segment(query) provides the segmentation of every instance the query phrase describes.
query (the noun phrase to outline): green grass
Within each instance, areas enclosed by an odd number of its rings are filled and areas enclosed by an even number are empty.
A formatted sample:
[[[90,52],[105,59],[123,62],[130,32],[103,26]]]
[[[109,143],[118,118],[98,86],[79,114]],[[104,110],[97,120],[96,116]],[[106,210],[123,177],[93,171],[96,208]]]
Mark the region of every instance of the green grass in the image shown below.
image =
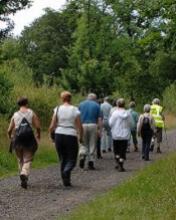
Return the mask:
[[[48,136],[44,133],[40,144],[38,150],[35,155],[32,165],[33,168],[41,168],[56,164],[58,163],[58,160],[54,145],[52,144],[48,138]],[[3,142],[3,147],[0,148],[0,178],[2,178],[16,174],[18,174],[18,170],[17,161],[15,155],[15,153],[12,154],[8,153],[8,148],[9,142],[8,144],[7,139],[4,138],[3,141],[1,138],[1,142]]]
[[[141,171],[132,178],[104,195],[99,197],[92,201],[87,204],[81,206],[71,214],[71,216],[64,217],[58,219],[71,220],[129,220],[127,219],[151,220],[155,219],[162,220],[172,220],[176,219],[176,155],[175,153],[168,156],[164,159],[157,161],[153,164],[147,167],[142,171]]]

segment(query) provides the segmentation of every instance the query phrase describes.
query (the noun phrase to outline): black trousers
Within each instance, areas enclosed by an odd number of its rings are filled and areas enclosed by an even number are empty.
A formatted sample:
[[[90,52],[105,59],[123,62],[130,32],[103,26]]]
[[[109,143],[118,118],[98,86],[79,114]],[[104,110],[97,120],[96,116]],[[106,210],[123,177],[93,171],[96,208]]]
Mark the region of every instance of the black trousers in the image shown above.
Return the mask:
[[[120,160],[121,159],[125,160],[126,158],[126,152],[128,145],[128,140],[113,140],[113,146],[115,158],[118,156]]]
[[[147,135],[149,136],[142,136],[142,155],[145,160],[149,160],[149,156],[150,148],[151,143],[152,135]]]
[[[55,143],[57,152],[60,160],[61,168],[61,175],[62,179],[67,178],[69,179],[72,171],[76,164],[78,152],[78,141],[76,136],[66,135],[60,134],[56,134],[55,137]]]
[[[132,130],[131,133],[134,146],[136,146],[138,144],[137,137],[137,131],[136,130]]]
[[[101,158],[101,138],[99,136],[97,139],[97,146],[96,144],[97,148],[97,158]]]

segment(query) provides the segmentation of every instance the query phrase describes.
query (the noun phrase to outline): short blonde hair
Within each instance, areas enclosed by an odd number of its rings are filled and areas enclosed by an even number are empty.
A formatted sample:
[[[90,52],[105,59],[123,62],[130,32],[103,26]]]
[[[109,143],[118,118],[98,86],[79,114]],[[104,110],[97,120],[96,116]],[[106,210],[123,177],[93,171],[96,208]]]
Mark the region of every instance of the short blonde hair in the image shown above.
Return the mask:
[[[63,102],[71,102],[72,94],[68,91],[64,91],[62,92],[61,92],[60,96]]]

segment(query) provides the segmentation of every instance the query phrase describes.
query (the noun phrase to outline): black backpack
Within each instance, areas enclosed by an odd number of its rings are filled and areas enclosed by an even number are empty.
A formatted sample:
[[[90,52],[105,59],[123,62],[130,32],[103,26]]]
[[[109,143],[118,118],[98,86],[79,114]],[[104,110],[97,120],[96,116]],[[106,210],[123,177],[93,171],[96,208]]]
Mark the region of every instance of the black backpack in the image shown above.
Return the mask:
[[[18,140],[18,141],[22,141],[22,142],[24,141],[31,140],[32,137],[33,139],[34,135],[34,134],[31,126],[25,117],[24,116],[17,130],[16,131],[16,136]]]
[[[152,129],[150,124],[150,120],[149,117],[145,117],[145,115],[142,122],[141,133],[142,135],[149,134],[153,135],[152,134]]]

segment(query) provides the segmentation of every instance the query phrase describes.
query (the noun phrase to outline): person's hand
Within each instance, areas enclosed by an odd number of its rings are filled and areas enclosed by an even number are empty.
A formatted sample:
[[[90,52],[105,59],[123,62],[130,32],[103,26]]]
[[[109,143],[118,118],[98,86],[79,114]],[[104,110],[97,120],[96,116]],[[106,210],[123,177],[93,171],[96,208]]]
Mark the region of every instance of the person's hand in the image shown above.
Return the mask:
[[[41,138],[39,134],[36,134],[37,143],[38,142],[40,142],[40,138]]]

